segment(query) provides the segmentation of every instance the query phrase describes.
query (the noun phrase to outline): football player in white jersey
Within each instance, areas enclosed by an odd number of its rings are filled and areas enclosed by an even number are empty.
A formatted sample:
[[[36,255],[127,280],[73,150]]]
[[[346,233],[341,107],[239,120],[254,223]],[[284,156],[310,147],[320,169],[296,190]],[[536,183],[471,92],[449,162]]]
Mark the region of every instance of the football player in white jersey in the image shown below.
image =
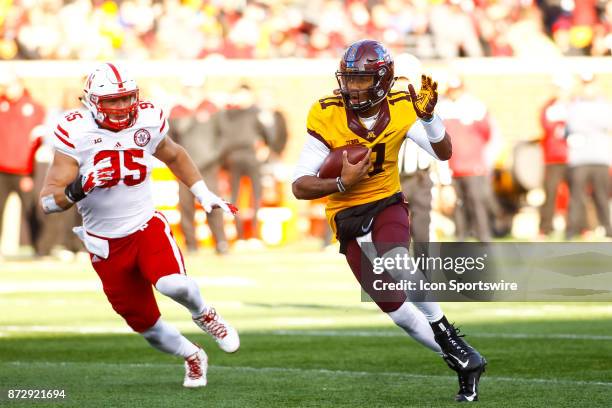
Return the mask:
[[[170,227],[164,216],[155,210],[152,199],[151,174],[154,157],[164,162],[179,180],[187,185],[206,211],[211,212],[216,208],[235,214],[236,208],[209,191],[196,167],[185,150],[167,137],[168,123],[161,109],[149,102],[141,101],[136,81],[118,65],[106,63],[99,66],[86,80],[83,99],[87,109],[67,113],[54,130],[56,151],[41,194],[41,205],[45,213],[64,211],[75,204],[83,218],[83,226],[75,230],[90,253],[92,265],[101,279],[104,291],[114,310],[123,317],[131,328],[142,335],[154,348],[185,358],[185,388],[206,386],[207,355],[201,348],[188,340],[161,318],[152,287],[186,307],[197,325],[215,339],[222,350],[231,353],[237,351],[240,343],[237,331],[219,316],[214,309],[205,303],[194,280],[186,275],[182,255],[171,233]]]

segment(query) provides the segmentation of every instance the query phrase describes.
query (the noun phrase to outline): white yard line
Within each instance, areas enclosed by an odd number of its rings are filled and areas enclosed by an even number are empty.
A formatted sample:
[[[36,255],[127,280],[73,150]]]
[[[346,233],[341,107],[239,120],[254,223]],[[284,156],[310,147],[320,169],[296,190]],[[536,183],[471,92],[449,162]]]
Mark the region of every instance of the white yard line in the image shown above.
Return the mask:
[[[399,331],[395,332],[389,331],[359,331],[349,330],[345,331],[339,330],[278,330],[270,332],[273,334],[287,336],[305,336],[328,337],[404,337],[407,335]],[[495,338],[539,339],[562,339],[601,340],[608,341],[612,340],[612,336],[608,335],[598,335],[576,334],[567,333],[551,334],[515,333],[488,333],[468,332],[467,334],[472,337]]]
[[[5,294],[28,293],[49,293],[72,292],[94,292],[102,290],[102,286],[99,280],[91,279],[80,279],[78,280],[58,280],[14,281],[3,281],[0,287],[0,293]],[[225,277],[195,277],[194,279],[201,287],[255,287],[259,284],[253,279],[237,276],[229,276]]]
[[[215,370],[269,373],[285,373],[340,376],[359,377],[369,376],[382,377],[405,378],[423,378],[434,379],[453,380],[457,377],[445,375],[433,375],[417,374],[397,372],[377,372],[342,370],[269,367],[227,366],[219,366],[213,365],[209,367]],[[9,361],[7,362],[0,362],[0,366],[3,364],[17,366],[77,366],[81,365],[86,366],[108,367],[149,368],[161,367],[176,368],[181,364],[155,363],[115,363],[93,362],[42,362],[20,361]],[[545,384],[587,386],[599,386],[612,387],[612,382],[577,380],[568,380],[548,378],[524,378],[492,376],[488,375],[483,377],[483,381],[488,382],[538,383]]]
[[[30,326],[14,325],[0,326],[0,336],[10,333],[63,333],[86,334],[112,334],[133,333],[133,331],[127,327],[111,327],[89,326],[82,327],[70,326],[54,326],[34,325]],[[243,333],[259,334],[266,335],[316,337],[407,337],[407,335],[399,331],[370,331],[364,330],[360,331],[352,330],[276,330],[274,331],[246,331]],[[608,335],[596,335],[565,333],[545,334],[521,333],[481,333],[476,332],[467,334],[472,337],[491,338],[534,339],[584,340],[603,341],[612,341],[612,336]],[[176,326],[180,329],[188,329],[192,328],[192,324],[180,324]],[[326,319],[319,319],[324,323],[328,323]]]
[[[131,333],[135,333],[128,327],[99,327],[94,326],[90,327],[62,326],[44,326],[38,325],[30,326],[8,325],[6,326],[0,326],[0,335],[8,333],[61,333],[84,334],[110,334]]]

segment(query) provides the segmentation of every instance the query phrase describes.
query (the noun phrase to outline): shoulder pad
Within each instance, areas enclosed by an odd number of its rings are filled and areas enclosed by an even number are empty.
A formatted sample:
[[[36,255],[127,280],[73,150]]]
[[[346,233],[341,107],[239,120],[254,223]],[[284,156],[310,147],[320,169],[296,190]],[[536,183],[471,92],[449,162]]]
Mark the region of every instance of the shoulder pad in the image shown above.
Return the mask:
[[[60,141],[65,145],[73,149],[74,149],[75,141],[83,132],[92,123],[89,116],[91,112],[84,110],[72,110],[64,113],[63,117],[59,120],[57,124],[53,129],[56,139]]]
[[[394,91],[389,93],[387,97],[388,101],[391,105],[395,105],[395,104],[403,101],[407,102],[411,102],[411,97],[408,91]]]
[[[138,118],[136,126],[141,127],[148,127],[159,128],[162,126],[166,119],[164,111],[159,107],[150,102],[146,101],[140,101],[139,103]]]

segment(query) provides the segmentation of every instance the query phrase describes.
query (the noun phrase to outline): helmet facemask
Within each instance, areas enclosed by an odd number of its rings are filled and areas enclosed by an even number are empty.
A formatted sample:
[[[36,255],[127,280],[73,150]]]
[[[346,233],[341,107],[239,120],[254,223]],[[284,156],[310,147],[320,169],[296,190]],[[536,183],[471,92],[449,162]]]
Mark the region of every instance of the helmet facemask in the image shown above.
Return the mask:
[[[116,131],[128,128],[134,124],[137,118],[138,111],[139,95],[138,89],[117,94],[105,95],[90,95],[89,101],[96,111],[96,119],[102,126]]]
[[[347,106],[352,109],[358,112],[364,111],[378,104],[386,97],[387,93],[382,85],[388,71],[386,67],[382,67],[375,71],[361,71],[353,72],[340,70],[336,72],[336,78],[340,88],[340,92]]]

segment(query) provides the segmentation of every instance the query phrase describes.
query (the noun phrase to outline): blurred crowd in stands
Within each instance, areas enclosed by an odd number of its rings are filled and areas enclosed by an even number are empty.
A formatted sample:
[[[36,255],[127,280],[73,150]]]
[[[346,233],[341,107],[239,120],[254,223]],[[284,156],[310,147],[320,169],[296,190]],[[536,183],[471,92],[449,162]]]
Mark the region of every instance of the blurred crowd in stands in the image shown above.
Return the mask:
[[[555,92],[540,109],[541,138],[516,142],[513,161],[500,168],[495,165],[504,135],[487,106],[467,88],[460,76],[451,76],[443,88],[437,110],[453,138],[453,157],[447,162],[432,161],[428,154],[406,141],[399,154],[400,182],[410,203],[412,236],[418,242],[453,236],[460,241],[474,239],[486,242],[498,237],[526,235],[515,229],[522,210],[540,208],[539,217],[528,218],[522,224],[532,226],[531,239],[584,239],[612,237],[610,214],[610,179],[612,175],[612,105],[602,90],[599,78],[584,70],[579,76],[568,73],[554,79]],[[222,104],[206,92],[202,80],[186,80],[176,92],[169,116],[172,138],[187,149],[211,189],[239,204],[240,216],[229,225],[220,213],[207,215],[209,241],[220,255],[226,253],[234,240],[259,241],[262,230],[258,223],[260,209],[286,206],[282,193],[284,182],[277,174],[289,136],[285,115],[260,92],[256,94],[245,81],[224,96]],[[21,204],[21,245],[30,246],[40,257],[50,254],[59,246],[67,252],[76,252],[81,248],[70,229],[81,222],[75,210],[44,217],[37,205],[37,197],[52,156],[52,126],[64,112],[79,107],[78,92],[66,88],[62,107],[44,106],[32,98],[21,80],[14,75],[0,75],[0,138],[4,147],[0,151],[0,233],[6,200],[12,192],[17,194]],[[195,253],[201,244],[203,234],[199,231],[193,195],[182,185],[179,190],[180,225],[186,249]],[[539,190],[541,201],[531,202],[527,194]],[[405,89],[406,78],[399,70],[398,88]],[[226,234],[228,226],[236,233]],[[441,228],[446,230],[440,234],[434,231]],[[453,225],[449,231],[443,225]]]
[[[610,55],[612,48],[612,1],[600,0],[300,0],[182,0],[7,0],[0,3],[0,59],[180,59],[203,58],[214,55],[230,58],[337,57],[348,42],[365,37],[381,40],[395,53],[409,52],[421,58],[500,56]]]

